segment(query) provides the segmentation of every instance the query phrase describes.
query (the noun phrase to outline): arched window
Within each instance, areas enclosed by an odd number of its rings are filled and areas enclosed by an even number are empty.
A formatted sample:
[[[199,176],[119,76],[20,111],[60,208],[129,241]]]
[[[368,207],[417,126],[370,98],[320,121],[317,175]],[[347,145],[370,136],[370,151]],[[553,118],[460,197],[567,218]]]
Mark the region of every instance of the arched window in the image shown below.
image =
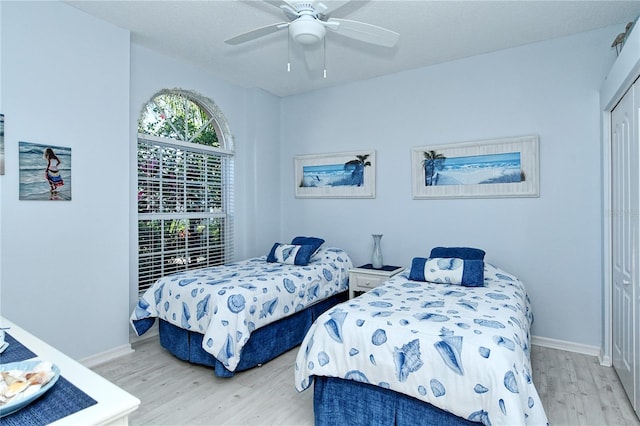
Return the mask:
[[[143,107],[138,124],[137,170],[138,176],[138,288],[140,295],[160,277],[181,270],[219,265],[233,259],[233,143],[226,121],[214,102],[189,91],[174,89],[160,91]]]

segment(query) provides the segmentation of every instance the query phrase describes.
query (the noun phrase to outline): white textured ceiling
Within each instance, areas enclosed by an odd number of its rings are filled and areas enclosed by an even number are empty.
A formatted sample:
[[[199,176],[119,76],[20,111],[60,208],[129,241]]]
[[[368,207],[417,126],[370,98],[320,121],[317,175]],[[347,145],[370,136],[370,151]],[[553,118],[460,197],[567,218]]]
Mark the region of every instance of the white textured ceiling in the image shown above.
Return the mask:
[[[129,30],[134,43],[198,64],[218,77],[243,87],[258,87],[281,97],[430,65],[479,54],[618,24],[623,32],[626,23],[640,16],[640,1],[429,1],[381,0],[343,2],[323,1],[328,7],[343,5],[333,16],[374,24],[400,33],[400,42],[393,48],[383,48],[350,39],[328,31],[326,39],[326,63],[327,77],[323,78],[322,69],[310,72],[298,47],[292,43],[290,57],[291,71],[287,72],[288,50],[286,29],[237,46],[225,45],[224,40],[255,28],[287,20],[282,11],[272,5],[259,1],[66,1],[71,5],[89,14]]]

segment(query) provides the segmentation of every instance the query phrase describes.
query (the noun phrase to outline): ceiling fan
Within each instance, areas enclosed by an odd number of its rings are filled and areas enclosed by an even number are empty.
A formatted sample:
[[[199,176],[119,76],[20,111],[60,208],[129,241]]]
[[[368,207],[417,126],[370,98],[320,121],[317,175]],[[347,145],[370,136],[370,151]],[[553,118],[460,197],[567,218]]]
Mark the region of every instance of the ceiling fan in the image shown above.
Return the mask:
[[[299,44],[303,47],[309,68],[314,69],[317,65],[316,47],[322,42],[324,42],[327,29],[343,36],[364,42],[385,47],[392,47],[399,41],[399,33],[374,25],[358,21],[330,17],[331,12],[335,12],[338,8],[331,10],[323,3],[318,1],[272,0],[264,0],[269,4],[280,8],[284,13],[289,21],[272,24],[249,31],[226,40],[226,44],[235,45],[247,42],[287,28],[289,32],[290,39]],[[341,3],[340,7],[344,6],[349,2],[336,2]]]

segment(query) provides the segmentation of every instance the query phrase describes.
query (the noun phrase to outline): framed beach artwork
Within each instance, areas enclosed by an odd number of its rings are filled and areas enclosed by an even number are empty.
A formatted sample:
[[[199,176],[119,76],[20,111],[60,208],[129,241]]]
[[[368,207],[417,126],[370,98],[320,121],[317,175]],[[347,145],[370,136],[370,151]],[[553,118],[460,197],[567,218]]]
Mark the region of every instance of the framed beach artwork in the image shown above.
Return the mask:
[[[537,136],[518,137],[440,145],[418,147],[412,149],[412,185],[414,199],[449,198],[535,197],[539,197],[539,140]]]
[[[312,155],[296,156],[294,160],[295,172],[295,196],[303,198],[375,198],[375,177],[376,159],[374,150],[368,151],[360,151]]]
[[[31,143],[20,141],[19,146],[19,200],[46,200],[71,201],[71,148]]]

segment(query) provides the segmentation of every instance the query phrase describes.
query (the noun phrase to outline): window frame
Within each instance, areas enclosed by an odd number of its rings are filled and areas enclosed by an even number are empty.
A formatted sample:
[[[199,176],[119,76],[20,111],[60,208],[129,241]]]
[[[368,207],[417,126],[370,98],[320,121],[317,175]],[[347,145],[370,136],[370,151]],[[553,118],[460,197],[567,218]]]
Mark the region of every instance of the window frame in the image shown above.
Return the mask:
[[[234,156],[233,141],[226,120],[215,103],[192,92],[178,89],[165,89],[153,95],[143,107],[137,121],[142,120],[149,104],[155,101],[158,96],[169,94],[182,96],[192,102],[209,116],[207,123],[197,131],[192,140],[209,124],[213,127],[220,147],[142,133],[137,133],[135,153],[136,191],[141,188],[139,155],[141,144],[165,147],[182,151],[181,155],[188,156],[194,154],[215,157],[221,168],[220,181],[215,183],[221,189],[220,211],[210,206],[208,211],[183,211],[162,212],[161,210],[142,214],[139,210],[139,197],[136,193],[135,225],[136,229],[136,251],[137,269],[135,273],[137,293],[138,297],[159,278],[164,275],[167,268],[162,261],[159,267],[149,269],[156,275],[148,279],[149,273],[141,270],[142,259],[149,256],[141,254],[141,221],[194,220],[207,220],[210,227],[211,221],[220,220],[219,226],[224,233],[221,246],[222,254],[210,259],[208,254],[205,263],[189,262],[188,247],[189,236],[186,232],[184,268],[171,267],[169,273],[184,270],[217,265],[234,260]],[[163,253],[168,250],[163,236],[161,240],[161,250],[154,253]],[[158,186],[162,189],[163,174],[161,171],[158,175]],[[211,234],[207,232],[207,251],[212,248],[210,240]],[[186,186],[190,180],[185,176],[182,180]],[[202,172],[207,176],[208,168]],[[186,135],[179,135],[186,139]]]

